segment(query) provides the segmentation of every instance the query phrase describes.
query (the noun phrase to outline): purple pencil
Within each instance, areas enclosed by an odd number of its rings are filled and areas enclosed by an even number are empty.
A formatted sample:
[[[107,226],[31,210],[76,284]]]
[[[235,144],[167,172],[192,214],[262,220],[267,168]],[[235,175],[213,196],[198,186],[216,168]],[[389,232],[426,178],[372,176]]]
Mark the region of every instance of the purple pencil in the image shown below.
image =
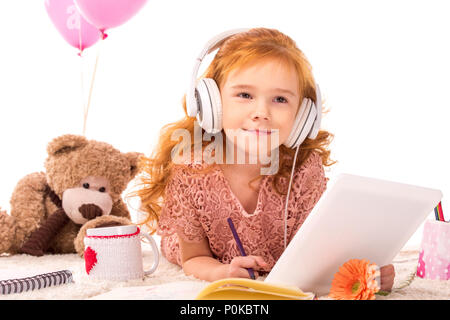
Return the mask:
[[[229,225],[238,248],[242,256],[246,256],[246,254],[239,237],[237,233],[231,218],[228,218],[227,221]],[[251,268],[246,268],[251,278],[251,279],[255,280],[254,270]]]

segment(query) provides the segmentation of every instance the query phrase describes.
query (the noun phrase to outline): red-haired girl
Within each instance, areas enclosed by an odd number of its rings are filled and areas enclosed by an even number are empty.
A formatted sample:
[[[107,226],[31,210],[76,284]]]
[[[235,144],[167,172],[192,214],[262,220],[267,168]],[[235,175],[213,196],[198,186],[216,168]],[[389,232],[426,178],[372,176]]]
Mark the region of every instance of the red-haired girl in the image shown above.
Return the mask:
[[[296,118],[309,105],[308,111],[320,104],[320,97],[312,73],[310,64],[291,38],[274,29],[256,28],[234,34],[217,43],[218,51],[202,78],[214,79],[217,90],[207,85],[204,91],[221,107],[213,122],[205,125],[208,105],[203,102],[198,103],[197,118],[202,125],[201,138],[208,134],[203,127],[220,125],[215,135],[215,147],[220,146],[220,156],[214,148],[214,161],[204,156],[212,139],[202,139],[200,161],[196,161],[195,141],[196,118],[188,116],[194,97],[188,94],[182,103],[187,117],[163,127],[157,147],[151,157],[143,158],[140,165],[142,183],[141,188],[137,193],[141,199],[142,209],[148,213],[146,224],[161,236],[161,252],[168,260],[183,267],[185,273],[210,281],[228,277],[250,277],[246,268],[253,268],[257,275],[270,271],[288,243],[298,230],[326,188],[327,179],[323,167],[333,165],[328,148],[333,135],[301,120],[301,126],[310,126],[300,139],[293,133],[298,125]],[[236,154],[230,158],[229,137],[233,136],[233,151],[240,151],[248,157],[260,154],[259,143],[270,140],[267,152],[277,155],[275,172],[271,174],[261,174],[264,165],[261,161],[241,163],[236,159]],[[173,159],[174,150],[179,150],[179,139],[172,139],[180,130],[189,133],[192,139],[182,149],[192,151],[191,163],[181,164]],[[382,290],[388,290],[392,287],[394,272],[392,266],[382,268]],[[247,255],[242,256],[227,222],[228,217],[232,219]],[[316,124],[323,111],[318,107],[317,113],[312,119]],[[248,140],[256,137],[258,144],[251,146]],[[293,134],[299,148],[292,148]],[[275,132],[278,139],[267,139]],[[295,165],[291,175],[294,158]]]

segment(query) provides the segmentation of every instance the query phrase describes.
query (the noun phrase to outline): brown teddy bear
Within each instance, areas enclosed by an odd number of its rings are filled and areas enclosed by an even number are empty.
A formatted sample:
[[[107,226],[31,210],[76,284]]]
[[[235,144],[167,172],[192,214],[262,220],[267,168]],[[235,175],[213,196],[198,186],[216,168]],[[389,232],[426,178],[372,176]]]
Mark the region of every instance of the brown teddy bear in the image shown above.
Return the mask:
[[[25,253],[38,256],[48,253],[71,253],[78,252],[82,257],[84,249],[83,239],[88,228],[131,224],[129,211],[121,198],[121,194],[136,174],[139,153],[122,153],[107,143],[87,139],[82,136],[68,134],[53,139],[47,146],[48,157],[45,162],[45,172],[31,173],[20,180],[14,190],[10,201],[11,215],[0,211],[0,253]]]

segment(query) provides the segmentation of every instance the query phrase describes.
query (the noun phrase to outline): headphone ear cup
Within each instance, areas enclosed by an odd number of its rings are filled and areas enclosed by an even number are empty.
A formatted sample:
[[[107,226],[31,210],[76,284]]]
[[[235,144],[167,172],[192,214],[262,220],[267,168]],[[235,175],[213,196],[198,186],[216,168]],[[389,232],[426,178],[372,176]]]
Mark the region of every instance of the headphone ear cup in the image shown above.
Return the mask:
[[[314,107],[317,115],[310,132],[308,136],[308,138],[312,139],[316,138],[320,129],[321,124],[322,110],[323,106],[322,105],[322,99],[319,85],[316,82],[315,88],[316,98],[316,102],[314,103]]]
[[[309,133],[313,125],[317,115],[316,109],[312,100],[308,98],[304,98],[297,114],[290,134],[288,138],[284,144],[290,148],[295,148],[301,144],[305,139]]]
[[[297,113],[290,133],[288,137],[288,138],[284,144],[285,145],[290,148],[292,148],[294,144],[297,139],[299,131],[299,127],[301,126],[301,122],[304,117],[304,114],[309,112],[308,101],[308,99],[303,99],[302,103]]]
[[[222,106],[220,92],[218,87],[214,79],[208,78],[203,78],[199,80],[199,81],[195,90],[196,94],[196,98],[199,109],[197,116],[198,121],[200,126],[207,132],[213,134],[220,132],[222,129]]]

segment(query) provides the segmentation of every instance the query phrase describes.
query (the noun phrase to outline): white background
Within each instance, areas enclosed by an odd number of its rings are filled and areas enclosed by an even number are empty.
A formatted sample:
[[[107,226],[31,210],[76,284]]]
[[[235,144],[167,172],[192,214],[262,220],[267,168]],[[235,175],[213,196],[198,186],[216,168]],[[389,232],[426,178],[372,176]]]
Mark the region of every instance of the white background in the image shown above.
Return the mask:
[[[278,29],[292,37],[310,60],[330,112],[323,118],[323,127],[335,134],[331,156],[340,162],[326,173],[331,178],[340,171],[442,189],[444,214],[450,219],[449,189],[448,149],[450,104],[448,98],[450,83],[450,25],[448,0],[338,1],[237,0],[220,1],[216,0],[190,1],[150,0],[138,14],[125,24],[108,31],[109,37],[86,50],[80,59],[77,50],[66,43],[56,30],[47,15],[43,0],[0,1],[0,179],[0,206],[9,210],[9,198],[18,180],[26,174],[43,169],[47,143],[56,136],[67,133],[82,134],[82,100],[86,100],[95,58],[100,54],[87,126],[87,138],[107,141],[124,152],[137,151],[149,154],[156,142],[159,130],[166,123],[178,120],[183,116],[181,100],[186,89],[195,57],[210,38],[227,29],[260,26]],[[420,243],[421,231],[420,227],[409,243]],[[81,74],[85,84],[83,93],[81,89]]]

